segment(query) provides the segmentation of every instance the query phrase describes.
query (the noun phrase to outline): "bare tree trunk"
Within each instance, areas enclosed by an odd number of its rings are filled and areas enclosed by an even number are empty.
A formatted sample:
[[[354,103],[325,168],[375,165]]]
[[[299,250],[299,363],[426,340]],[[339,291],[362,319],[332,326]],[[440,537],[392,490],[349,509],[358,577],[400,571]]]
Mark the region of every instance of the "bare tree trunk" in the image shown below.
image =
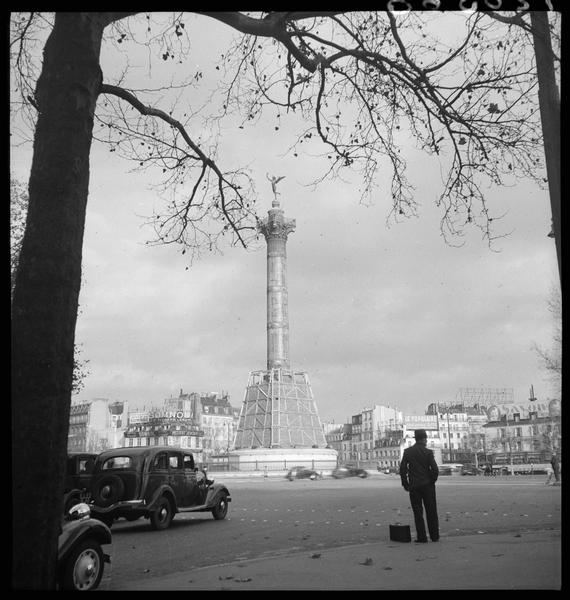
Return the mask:
[[[57,541],[61,523],[64,474],[72,383],[75,328],[81,279],[81,258],[89,179],[89,159],[92,136],[94,110],[101,83],[99,57],[105,14],[69,13],[56,14],[54,27],[45,47],[42,73],[37,84],[36,97],[39,113],[34,143],[34,152],[29,185],[29,206],[12,307],[12,415],[13,469],[13,589],[54,589],[56,584]]]
[[[561,192],[560,181],[561,174],[560,167],[560,102],[558,90],[556,83],[551,39],[548,21],[548,13],[544,11],[530,11],[539,87],[539,101],[544,143],[547,173],[551,205],[552,219],[552,229],[555,240],[560,282],[561,283],[561,211],[560,196]]]

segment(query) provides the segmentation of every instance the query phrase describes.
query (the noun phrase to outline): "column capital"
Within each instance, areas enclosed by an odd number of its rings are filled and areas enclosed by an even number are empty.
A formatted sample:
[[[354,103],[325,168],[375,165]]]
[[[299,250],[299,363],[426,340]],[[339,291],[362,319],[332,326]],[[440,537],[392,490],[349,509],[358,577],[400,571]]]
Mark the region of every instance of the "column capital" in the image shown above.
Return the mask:
[[[268,217],[258,220],[257,230],[262,233],[266,239],[273,238],[282,238],[286,239],[289,234],[295,231],[296,225],[296,220],[285,218],[282,209],[273,209],[268,212]]]

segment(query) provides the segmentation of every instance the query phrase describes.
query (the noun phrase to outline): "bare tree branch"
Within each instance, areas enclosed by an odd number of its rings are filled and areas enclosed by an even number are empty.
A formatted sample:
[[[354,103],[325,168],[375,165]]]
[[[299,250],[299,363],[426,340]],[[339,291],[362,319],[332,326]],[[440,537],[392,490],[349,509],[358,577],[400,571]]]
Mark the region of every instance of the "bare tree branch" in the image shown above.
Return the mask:
[[[187,209],[195,199],[199,185],[203,178],[205,169],[209,168],[215,173],[218,179],[218,188],[221,207],[223,213],[243,247],[247,246],[233,218],[229,213],[226,204],[225,186],[231,189],[244,205],[245,201],[238,186],[229,180],[221,171],[214,161],[206,155],[192,139],[181,123],[162,110],[146,106],[132,93],[120,87],[107,84],[101,84],[101,94],[110,94],[119,97],[127,102],[143,115],[156,117],[166,122],[179,132],[186,143],[195,153],[195,159],[201,161],[203,165],[202,173],[195,184],[192,192],[187,202]]]

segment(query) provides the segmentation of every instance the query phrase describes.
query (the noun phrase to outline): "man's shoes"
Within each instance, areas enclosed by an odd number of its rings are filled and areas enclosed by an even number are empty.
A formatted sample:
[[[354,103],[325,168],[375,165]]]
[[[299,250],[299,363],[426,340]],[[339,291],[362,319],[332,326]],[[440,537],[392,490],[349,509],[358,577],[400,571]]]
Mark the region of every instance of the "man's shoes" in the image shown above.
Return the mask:
[[[428,540],[426,539],[415,539],[414,542],[417,543],[428,543]]]
[[[437,542],[439,541],[439,537],[438,537],[434,539],[432,537],[431,541],[433,542]]]

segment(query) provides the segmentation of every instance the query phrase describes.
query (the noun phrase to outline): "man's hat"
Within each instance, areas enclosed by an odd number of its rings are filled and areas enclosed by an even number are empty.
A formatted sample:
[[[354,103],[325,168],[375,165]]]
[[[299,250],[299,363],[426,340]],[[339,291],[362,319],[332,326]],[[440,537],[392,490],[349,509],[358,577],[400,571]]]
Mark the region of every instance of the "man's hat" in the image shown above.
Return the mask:
[[[414,431],[414,437],[416,440],[427,439],[427,434],[425,430],[423,429],[418,429]]]

